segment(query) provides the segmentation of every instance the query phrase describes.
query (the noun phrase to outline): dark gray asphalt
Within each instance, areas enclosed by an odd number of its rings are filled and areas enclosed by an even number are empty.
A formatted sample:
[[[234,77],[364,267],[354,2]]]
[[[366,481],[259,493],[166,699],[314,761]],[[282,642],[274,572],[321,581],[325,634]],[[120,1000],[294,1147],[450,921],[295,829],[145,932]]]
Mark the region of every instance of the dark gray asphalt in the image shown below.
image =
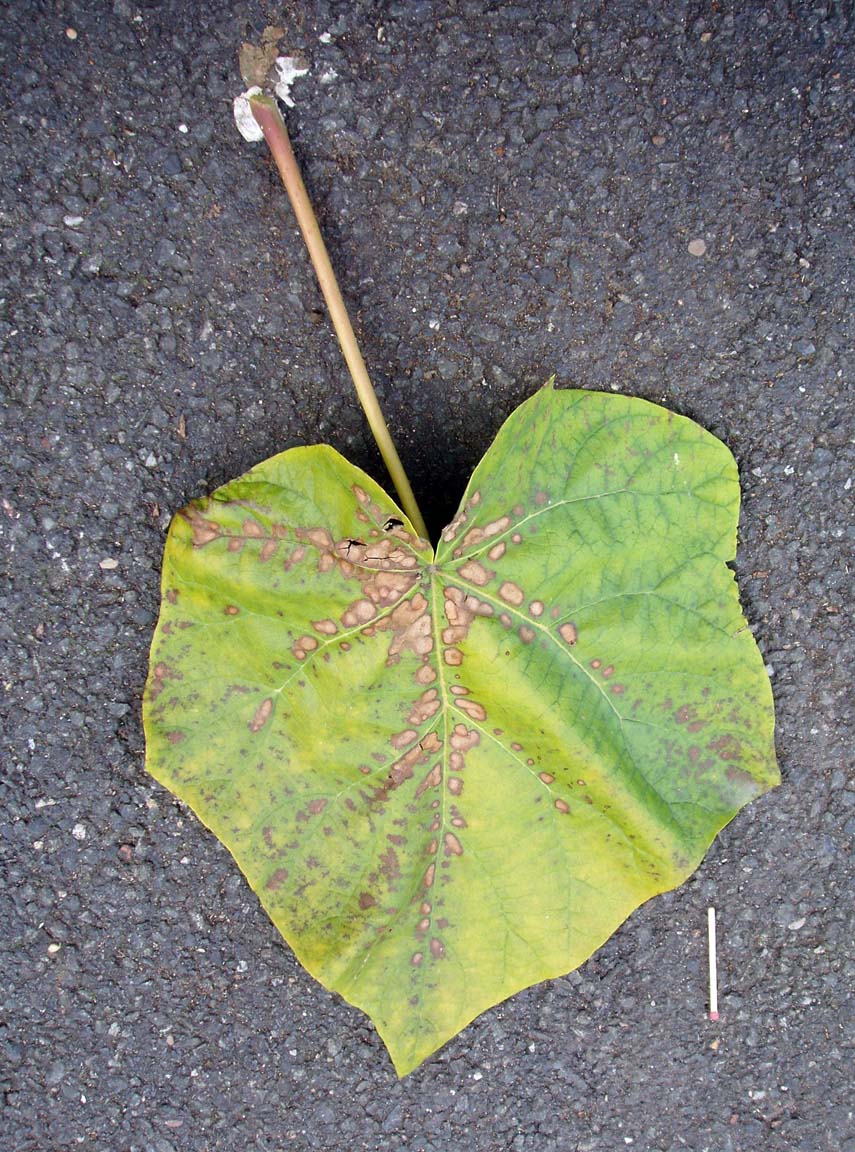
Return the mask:
[[[849,3],[432,3],[20,2],[5,7],[2,29],[2,504],[2,808],[0,1146],[5,1150],[270,1151],[555,1152],[853,1152],[853,847],[852,566],[855,28]],[[283,447],[326,440],[383,480],[290,215],[263,149],[242,144],[231,119],[238,42],[274,19],[288,26],[286,44],[312,63],[288,120],[346,295],[416,489],[435,529],[450,516],[467,476],[507,412],[554,371],[563,383],[644,395],[694,417],[730,444],[741,465],[745,497],[738,567],[745,609],[774,675],[783,786],[737,817],[685,888],[644,906],[580,972],[528,991],[480,1019],[416,1074],[399,1084],[369,1022],[305,976],[218,843],[144,774],[139,702],[158,599],[158,571],[168,516],[186,502]],[[722,1021],[705,1020],[705,907],[719,908]]]

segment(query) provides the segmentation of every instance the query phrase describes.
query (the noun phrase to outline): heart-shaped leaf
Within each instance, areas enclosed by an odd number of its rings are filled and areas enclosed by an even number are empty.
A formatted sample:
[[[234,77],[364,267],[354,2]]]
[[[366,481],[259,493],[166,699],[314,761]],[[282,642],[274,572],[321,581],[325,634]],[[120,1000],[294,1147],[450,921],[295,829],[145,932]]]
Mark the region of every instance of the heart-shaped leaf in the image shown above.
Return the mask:
[[[535,982],[564,974],[584,961],[641,902],[690,876],[716,833],[744,804],[776,783],[772,697],[761,657],[741,613],[732,571],[739,497],[736,467],[728,449],[693,422],[639,399],[546,387],[512,414],[476,470],[456,516],[434,554],[380,487],[328,447],[296,448],[278,455],[177,515],[163,561],[163,598],[144,706],[149,772],[185,801],[229,848],[271,917],[310,973],[372,1017],[401,1075],[407,1073],[486,1008]]]

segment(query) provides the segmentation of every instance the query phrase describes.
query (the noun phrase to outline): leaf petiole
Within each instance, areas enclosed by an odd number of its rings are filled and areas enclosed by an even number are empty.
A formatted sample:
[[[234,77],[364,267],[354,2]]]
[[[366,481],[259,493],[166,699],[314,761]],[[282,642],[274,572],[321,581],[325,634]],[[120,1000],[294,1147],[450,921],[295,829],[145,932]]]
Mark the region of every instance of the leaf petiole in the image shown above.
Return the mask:
[[[275,99],[262,93],[248,97],[252,114],[264,135],[288,195],[329,310],[333,326],[363,410],[399,497],[403,508],[419,536],[428,539],[428,532],[381,409],[361,353],[310,201],[291,145],[286,126]]]

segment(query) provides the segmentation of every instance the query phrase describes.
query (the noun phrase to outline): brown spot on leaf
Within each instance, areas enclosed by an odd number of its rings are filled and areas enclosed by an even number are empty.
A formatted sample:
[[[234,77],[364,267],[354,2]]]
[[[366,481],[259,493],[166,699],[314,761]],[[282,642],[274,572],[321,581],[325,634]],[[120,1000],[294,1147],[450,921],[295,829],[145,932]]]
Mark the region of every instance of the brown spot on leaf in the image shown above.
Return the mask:
[[[608,679],[610,677],[614,674],[615,669],[613,665],[610,665],[603,669],[601,674],[604,679]]]
[[[390,846],[386,851],[380,855],[380,871],[391,886],[400,876],[400,867],[397,854],[394,848]]]
[[[444,836],[445,856],[461,856],[463,853],[463,849],[459,840],[453,833],[447,832]]]
[[[511,525],[511,518],[506,515],[489,523],[484,527],[483,532],[484,537],[490,537],[505,532]]]
[[[495,573],[487,569],[477,561],[469,561],[461,566],[458,570],[461,577],[466,580],[479,586],[485,586],[495,577]]]
[[[249,729],[253,732],[257,732],[261,730],[268,721],[273,711],[273,702],[272,698],[266,698],[258,707],[252,719],[248,725]]]
[[[338,630],[336,623],[330,619],[324,619],[312,622],[312,626],[315,630],[324,635],[334,635]]]
[[[167,733],[166,735],[169,742],[174,745],[183,741],[185,737],[185,733],[178,730],[174,730]]]
[[[597,670],[602,666],[602,661],[598,659],[594,659],[590,661],[590,667],[595,670]]]
[[[482,528],[476,526],[470,529],[463,538],[455,551],[455,555],[459,555],[466,549],[478,544],[483,538],[485,534]]]
[[[480,734],[475,730],[471,730],[462,724],[456,724],[450,737],[450,746],[456,751],[464,753],[477,746],[480,742]]]
[[[288,871],[284,868],[278,868],[270,875],[265,884],[266,889],[272,891],[278,890],[288,877]]]
[[[437,713],[441,706],[436,688],[430,688],[421,694],[407,716],[407,721],[412,725],[420,726]]]
[[[415,681],[421,685],[426,685],[435,682],[436,678],[436,673],[432,666],[428,664],[424,664],[419,667],[414,675]]]
[[[397,733],[389,739],[393,747],[400,750],[409,746],[417,739],[417,731],[410,729]]]
[[[302,546],[298,546],[285,560],[283,564],[284,570],[288,572],[298,563],[304,559],[307,550]]]
[[[739,761],[742,757],[742,749],[739,740],[730,733],[726,733],[708,745],[710,750],[718,753],[719,758],[724,761]]]
[[[437,938],[432,938],[430,942],[430,951],[432,956],[437,959],[442,958],[446,952],[443,943]]]
[[[190,525],[193,537],[193,547],[202,548],[220,536],[220,529],[218,525],[205,519],[195,507],[191,506],[183,510],[180,514]]]
[[[448,789],[451,794],[456,795],[460,795],[463,790],[463,782],[459,777],[451,776],[448,781]]]
[[[521,625],[518,632],[520,638],[524,643],[528,644],[532,642],[535,636],[534,630],[530,627],[526,625]]]
[[[302,530],[298,530],[298,535],[302,538],[307,540],[318,549],[330,551],[333,547],[333,540],[328,531],[324,528],[316,528],[306,531]]]
[[[240,552],[243,548],[246,540],[242,537],[233,537],[228,541],[227,550],[232,553]]]
[[[445,663],[450,666],[457,667],[461,665],[463,661],[463,654],[458,648],[446,648],[443,654]]]
[[[416,793],[417,798],[427,791],[438,786],[441,779],[441,766],[438,762],[430,771],[418,787]]]
[[[467,699],[459,699],[457,702],[459,709],[472,719],[476,721],[483,722],[488,717],[485,708],[480,704],[474,701]]]
[[[491,561],[496,562],[502,558],[506,551],[506,541],[499,541],[489,549],[487,555]]]
[[[423,961],[423,953],[418,951],[412,954],[411,961],[412,966],[416,967],[420,967]]]
[[[548,502],[549,498],[547,492],[540,491],[535,494],[534,501],[537,506],[542,506]]]
[[[560,626],[558,630],[561,637],[569,646],[575,645],[578,638],[577,630],[575,626],[572,622],[566,622]]]
[[[522,538],[521,534],[517,532],[517,533],[512,534],[511,539],[514,544],[519,544],[522,542]]]
[[[503,626],[507,629],[511,628],[512,622],[511,617],[506,613],[501,613],[499,619]]]
[[[559,798],[554,801],[554,807],[560,812],[565,814],[570,812],[570,808],[568,804],[562,799]]]
[[[522,604],[525,598],[523,590],[515,583],[510,581],[506,581],[499,587],[498,594],[505,602],[517,607]]]
[[[367,892],[362,892],[359,897],[359,908],[364,911],[376,906],[377,902],[374,896]]]
[[[610,691],[616,695],[620,695],[624,693],[626,689],[625,685],[619,683],[615,683],[610,687]]]
[[[422,883],[423,889],[429,889],[433,886],[435,878],[435,870],[436,872],[435,864],[432,863],[427,869],[424,875]]]
[[[543,783],[548,785],[554,782],[555,776],[545,771],[540,773],[539,774],[539,778]]]
[[[165,595],[168,602],[173,605],[177,604],[179,596],[178,590],[174,589],[170,589],[166,591]]]
[[[342,622],[346,628],[350,628],[355,627],[361,624],[366,624],[376,616],[376,608],[368,599],[362,599],[353,603],[342,615]]]
[[[262,562],[268,562],[273,556],[277,550],[279,545],[278,541],[274,539],[269,539],[263,545],[259,553],[259,560]]]
[[[420,747],[425,753],[432,754],[441,748],[442,742],[435,731],[429,733],[420,740]]]

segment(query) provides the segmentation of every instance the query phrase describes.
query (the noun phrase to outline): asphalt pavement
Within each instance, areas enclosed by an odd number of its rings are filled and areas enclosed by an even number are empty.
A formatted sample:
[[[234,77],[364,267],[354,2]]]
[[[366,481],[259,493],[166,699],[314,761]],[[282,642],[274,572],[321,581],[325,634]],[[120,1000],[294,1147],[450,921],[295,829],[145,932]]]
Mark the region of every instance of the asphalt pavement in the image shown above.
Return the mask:
[[[0,310],[3,450],[0,465],[3,890],[0,894],[0,1147],[10,1152],[85,1149],[133,1152],[380,1152],[855,1152],[855,962],[852,573],[855,188],[855,20],[850,3],[759,2],[439,3],[20,0],[3,13]],[[413,1075],[399,1082],[369,1020],[313,982],[275,931],[223,847],[145,772],[140,700],[159,597],[159,568],[169,516],[186,503],[285,447],[327,441],[382,482],[387,481],[349,383],[288,205],[263,146],[243,143],[232,121],[239,44],[274,22],[286,29],[281,46],[309,63],[287,120],[366,357],[418,497],[434,532],[451,518],[468,476],[507,414],[554,372],[560,384],[640,395],[691,416],[730,445],[740,465],[744,496],[737,567],[744,608],[773,678],[782,784],[738,815],[685,886],[642,906],[578,972],[530,989],[482,1016]],[[719,910],[720,1021],[706,1018],[706,908]]]

